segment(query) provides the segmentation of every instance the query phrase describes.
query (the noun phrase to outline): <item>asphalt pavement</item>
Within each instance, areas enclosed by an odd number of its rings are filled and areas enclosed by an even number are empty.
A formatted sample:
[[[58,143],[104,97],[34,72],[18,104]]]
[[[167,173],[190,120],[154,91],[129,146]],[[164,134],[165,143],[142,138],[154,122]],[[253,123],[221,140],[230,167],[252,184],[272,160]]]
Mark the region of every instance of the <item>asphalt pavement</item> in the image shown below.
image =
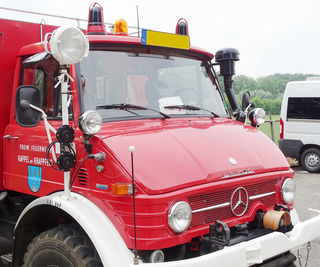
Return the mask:
[[[307,209],[310,208],[320,210],[320,174],[309,173],[303,170],[299,167],[293,167],[295,174],[294,179],[296,184],[295,207],[299,216],[300,221],[305,221],[312,217],[313,213]],[[302,256],[301,261],[301,266],[297,259],[295,264],[300,267],[304,266],[313,267],[320,267],[320,237],[311,242],[311,248],[309,251],[309,258],[307,262],[307,251],[306,247],[299,249],[299,251]],[[295,254],[297,257],[297,250]]]

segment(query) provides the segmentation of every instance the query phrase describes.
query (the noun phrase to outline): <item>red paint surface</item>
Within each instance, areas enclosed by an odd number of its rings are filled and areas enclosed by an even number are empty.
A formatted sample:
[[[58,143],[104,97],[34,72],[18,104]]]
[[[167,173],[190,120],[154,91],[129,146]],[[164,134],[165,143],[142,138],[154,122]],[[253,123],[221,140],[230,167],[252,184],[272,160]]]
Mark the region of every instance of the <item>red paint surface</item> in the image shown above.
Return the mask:
[[[191,197],[200,195],[204,192],[213,194],[274,180],[278,181],[275,187],[275,201],[281,204],[279,190],[285,177],[293,177],[293,173],[283,155],[270,139],[253,127],[225,118],[206,118],[187,117],[181,118],[124,121],[104,123],[101,132],[92,138],[93,149],[92,153],[105,152],[104,172],[100,173],[95,170],[99,162],[89,159],[83,164],[80,174],[75,180],[73,190],[85,196],[95,203],[113,222],[129,248],[134,248],[132,196],[119,197],[111,195],[111,184],[116,182],[131,183],[131,166],[129,146],[135,146],[134,160],[135,179],[138,191],[136,196],[137,242],[138,249],[160,249],[188,242],[194,238],[208,233],[211,221],[190,229],[179,235],[173,233],[168,227],[167,216],[171,205],[177,201],[187,201]],[[49,145],[42,120],[37,127],[23,128],[14,121],[14,101],[15,90],[19,86],[20,58],[16,55],[25,56],[44,51],[43,44],[35,42],[40,41],[40,25],[21,22],[0,20],[2,34],[3,47],[0,53],[0,69],[2,85],[2,101],[0,107],[2,118],[0,122],[0,132],[18,137],[18,140],[4,140],[0,147],[3,151],[4,161],[0,161],[0,170],[4,172],[3,181],[0,185],[0,190],[7,189],[40,197],[63,189],[63,173],[55,170],[45,162],[45,153],[41,150]],[[75,81],[72,85],[75,121],[70,122],[76,133],[75,143],[77,151],[77,168],[86,154],[83,144],[82,134],[77,127],[77,119],[80,114],[75,67],[72,65],[70,72]],[[273,206],[266,206],[262,199],[258,199],[250,204],[250,208],[245,215],[238,217],[233,216],[225,220],[230,227],[253,220],[255,213],[259,210],[265,211],[273,208]],[[40,159],[42,169],[42,182],[39,192],[32,193],[27,183],[27,166]],[[92,43],[126,44],[140,45],[140,38],[132,37],[105,35],[107,36],[87,36]],[[213,54],[193,47],[190,51],[211,59]],[[44,26],[44,33],[53,31],[54,27]],[[232,175],[244,170],[250,174],[237,176]],[[51,122],[56,129],[62,125],[60,121]],[[231,156],[238,162],[236,166],[228,162]],[[98,188],[99,184],[108,186],[108,190]],[[22,45],[28,45],[21,49]]]

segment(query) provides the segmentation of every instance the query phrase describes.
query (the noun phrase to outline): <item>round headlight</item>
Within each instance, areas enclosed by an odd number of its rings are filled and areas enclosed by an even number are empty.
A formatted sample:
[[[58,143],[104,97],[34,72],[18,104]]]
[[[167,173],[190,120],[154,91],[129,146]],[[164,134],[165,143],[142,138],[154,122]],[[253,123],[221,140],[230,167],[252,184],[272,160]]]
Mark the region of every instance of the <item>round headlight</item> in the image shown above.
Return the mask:
[[[63,65],[69,65],[74,64],[81,61],[85,57],[88,55],[89,49],[89,41],[85,36],[82,31],[77,28],[73,27],[60,27],[52,33],[50,41],[49,40],[51,52],[47,51],[47,41],[49,34],[46,34],[45,39],[45,50],[53,55],[53,57],[57,60]]]
[[[190,206],[187,202],[183,201],[182,201],[175,203],[170,209],[170,210],[168,214],[168,221],[169,225],[173,231],[177,233],[181,233],[188,229],[189,226],[191,222],[192,216],[192,211]]]
[[[293,201],[296,188],[295,182],[293,181],[294,180],[289,178],[285,180],[282,186],[282,191],[281,189],[282,197],[285,203],[289,203]]]
[[[80,115],[78,121],[79,127],[85,135],[86,134],[91,135],[95,134],[99,132],[102,126],[102,119],[100,114],[96,111],[90,110],[92,111],[88,111],[84,112],[81,116]]]
[[[266,114],[264,110],[265,109],[259,108],[255,108],[257,109],[253,109],[249,114],[249,118],[251,122],[252,123],[258,126],[263,124],[265,121]]]

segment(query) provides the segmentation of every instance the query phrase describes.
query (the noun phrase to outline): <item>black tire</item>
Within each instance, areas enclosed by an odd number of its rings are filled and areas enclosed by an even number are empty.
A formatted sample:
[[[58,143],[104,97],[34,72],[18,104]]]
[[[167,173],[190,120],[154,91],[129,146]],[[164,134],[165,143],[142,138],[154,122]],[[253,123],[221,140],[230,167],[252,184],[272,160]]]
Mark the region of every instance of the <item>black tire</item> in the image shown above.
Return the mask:
[[[29,245],[26,253],[24,256],[24,264],[22,267],[98,267],[103,267],[100,259],[91,241],[83,230],[78,225],[70,225],[62,226],[46,231],[35,237]]]
[[[314,173],[320,172],[320,150],[316,148],[309,148],[302,153],[301,160],[301,164],[304,169],[309,172]]]
[[[12,241],[8,241],[8,240],[1,237],[0,238],[0,255],[3,255],[11,253],[12,251],[13,242]]]

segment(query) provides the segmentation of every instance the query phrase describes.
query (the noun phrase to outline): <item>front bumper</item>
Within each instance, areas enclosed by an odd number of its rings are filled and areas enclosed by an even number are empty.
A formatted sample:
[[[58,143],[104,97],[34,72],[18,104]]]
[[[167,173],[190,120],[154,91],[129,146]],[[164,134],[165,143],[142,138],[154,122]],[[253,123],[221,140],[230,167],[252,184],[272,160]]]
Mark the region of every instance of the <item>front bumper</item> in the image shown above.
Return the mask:
[[[226,247],[222,250],[192,259],[161,263],[156,263],[156,267],[192,267],[197,266],[206,267],[208,266],[223,267],[238,266],[236,267],[249,266],[261,263],[266,260],[286,252],[289,251],[294,251],[314,239],[320,237],[320,211],[311,209],[308,210],[315,212],[317,216],[306,221],[295,224],[293,230],[285,234],[278,232],[274,232],[261,237],[246,241],[230,247]],[[130,267],[138,266],[131,263]],[[148,266],[154,264],[150,263],[147,263]]]

